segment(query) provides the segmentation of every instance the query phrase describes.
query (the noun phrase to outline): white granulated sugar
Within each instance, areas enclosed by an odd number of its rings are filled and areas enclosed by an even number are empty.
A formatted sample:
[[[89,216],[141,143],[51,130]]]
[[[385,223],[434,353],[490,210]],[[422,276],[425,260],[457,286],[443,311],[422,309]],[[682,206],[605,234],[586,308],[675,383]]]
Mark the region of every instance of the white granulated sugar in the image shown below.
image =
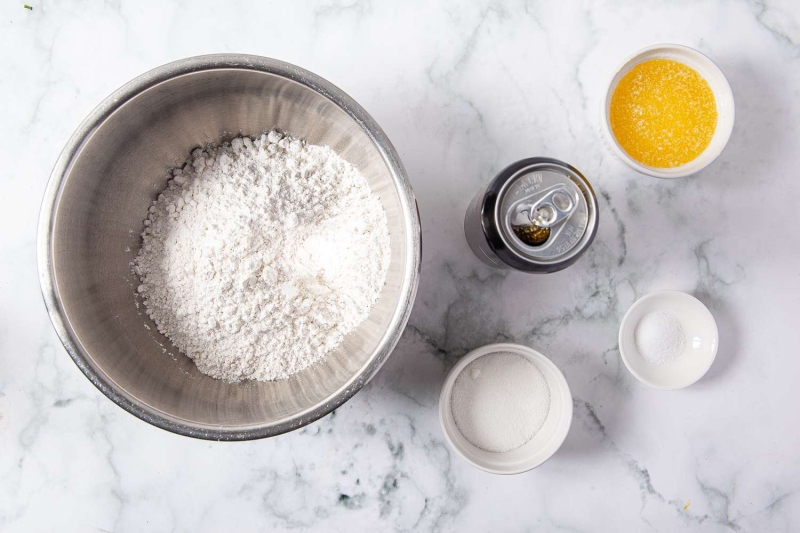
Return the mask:
[[[233,139],[229,146],[195,149],[184,168],[175,170],[167,188],[149,208],[141,248],[132,266],[141,283],[136,289],[144,299],[146,311],[164,335],[195,362],[200,371],[212,377],[233,382],[247,379],[272,380],[289,377],[325,357],[340,344],[345,336],[365,320],[383,288],[390,259],[390,242],[386,215],[380,200],[357,170],[328,147],[312,146],[273,131],[254,140],[246,137]]]
[[[543,426],[549,413],[551,400],[549,386],[543,374],[535,364],[524,357],[511,352],[498,352],[482,356],[470,363],[456,378],[452,393],[452,412],[456,425],[463,436],[472,444],[486,451],[495,452],[506,452],[520,447],[533,438]]]
[[[683,353],[685,345],[685,334],[680,321],[674,314],[658,310],[650,312],[643,316],[637,324],[634,333],[636,347],[645,360],[656,365],[665,365],[674,361]]]

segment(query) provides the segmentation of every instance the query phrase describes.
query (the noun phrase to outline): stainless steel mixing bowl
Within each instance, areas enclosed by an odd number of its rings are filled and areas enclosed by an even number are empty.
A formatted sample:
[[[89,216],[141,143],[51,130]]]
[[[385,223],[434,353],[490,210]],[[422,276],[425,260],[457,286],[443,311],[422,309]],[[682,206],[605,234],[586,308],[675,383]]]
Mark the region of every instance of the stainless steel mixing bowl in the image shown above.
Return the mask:
[[[214,55],[185,59],[150,71],[119,89],[94,110],[69,140],[53,171],[44,198],[39,221],[38,256],[41,287],[52,322],[67,351],[84,374],[112,401],[148,423],[183,435],[216,440],[243,440],[277,435],[312,422],[341,405],[367,383],[395,347],[410,314],[418,282],[421,250],[419,220],[414,196],[399,157],[381,128],[355,101],[329,82],[301,68],[272,59],[242,55]],[[130,273],[130,262],[137,251],[148,205],[166,185],[168,168],[182,163],[193,148],[227,139],[236,134],[257,134],[275,128],[318,145],[329,145],[360,170],[381,199],[389,219],[392,258],[386,286],[368,319],[322,362],[284,381],[230,384],[202,375],[191,361],[162,336],[135,303],[136,280]]]

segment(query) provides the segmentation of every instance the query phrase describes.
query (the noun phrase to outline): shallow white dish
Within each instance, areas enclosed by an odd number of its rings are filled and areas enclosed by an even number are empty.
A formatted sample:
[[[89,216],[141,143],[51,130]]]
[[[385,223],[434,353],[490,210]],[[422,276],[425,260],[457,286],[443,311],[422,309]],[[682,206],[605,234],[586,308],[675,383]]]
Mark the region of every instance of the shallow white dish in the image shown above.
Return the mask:
[[[696,382],[708,371],[716,356],[719,343],[718,329],[715,320],[704,304],[689,294],[672,290],[662,290],[650,293],[636,301],[629,309],[623,318],[619,332],[619,346],[621,357],[629,371],[642,382],[657,389],[672,390],[686,387]],[[671,363],[664,365],[656,365],[649,362],[641,355],[636,346],[634,334],[637,325],[643,316],[657,310],[673,314],[680,322],[686,335],[685,351]]]
[[[568,434],[572,418],[572,397],[566,380],[555,364],[542,354],[525,346],[507,343],[500,343],[484,346],[470,352],[459,361],[446,377],[440,397],[439,408],[440,420],[444,434],[448,442],[458,454],[474,466],[484,471],[496,474],[518,474],[539,466],[552,456],[560,447]],[[537,366],[547,381],[551,395],[551,406],[548,416],[539,432],[529,441],[519,448],[503,453],[489,452],[472,445],[460,432],[453,418],[451,404],[452,391],[457,376],[473,361],[482,356],[499,352],[511,352],[525,357]]]
[[[695,174],[710,164],[720,155],[727,143],[733,130],[735,111],[733,95],[728,81],[717,65],[709,58],[700,52],[685,46],[673,44],[659,44],[639,50],[623,62],[609,83],[602,110],[602,128],[609,146],[616,156],[630,167],[640,173],[659,178],[678,178]],[[711,141],[706,149],[695,159],[683,165],[672,168],[659,168],[647,166],[631,158],[618,143],[611,129],[609,114],[611,99],[619,81],[635,66],[645,61],[656,58],[676,60],[696,70],[708,83],[714,94],[718,113],[717,125]]]

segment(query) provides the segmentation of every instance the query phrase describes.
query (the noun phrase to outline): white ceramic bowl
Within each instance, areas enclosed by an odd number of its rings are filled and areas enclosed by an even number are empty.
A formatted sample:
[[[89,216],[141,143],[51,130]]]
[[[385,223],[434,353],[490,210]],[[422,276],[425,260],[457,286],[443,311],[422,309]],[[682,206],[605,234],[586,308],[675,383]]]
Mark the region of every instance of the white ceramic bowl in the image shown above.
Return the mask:
[[[689,294],[672,290],[663,290],[650,293],[636,301],[629,309],[623,318],[619,332],[619,347],[621,356],[628,370],[640,381],[656,389],[667,390],[679,389],[693,384],[707,372],[716,357],[719,341],[717,325],[713,317],[704,304]],[[659,310],[673,314],[680,322],[686,335],[686,341],[684,352],[672,362],[665,365],[656,365],[649,362],[641,355],[636,346],[634,334],[637,325],[643,316],[655,310]]]
[[[494,474],[518,474],[539,466],[552,456],[560,447],[568,434],[572,418],[572,397],[566,380],[555,364],[542,354],[525,346],[505,343],[487,345],[474,350],[463,357],[450,372],[445,380],[440,397],[439,408],[440,420],[445,437],[454,450],[475,467]],[[453,386],[458,375],[473,361],[482,356],[498,352],[511,352],[525,357],[537,366],[547,381],[551,394],[551,404],[548,416],[539,432],[529,441],[519,448],[503,453],[490,452],[480,449],[469,442],[460,432],[454,421],[451,404]]]
[[[616,156],[633,169],[642,174],[660,178],[678,178],[695,174],[710,164],[720,155],[727,143],[733,130],[735,111],[733,95],[728,81],[717,65],[705,55],[696,50],[685,46],[672,44],[659,44],[639,50],[623,62],[611,80],[603,103],[602,118],[602,128],[609,146]],[[618,143],[612,132],[609,117],[609,112],[612,95],[622,77],[638,64],[656,58],[672,59],[685,64],[697,71],[708,83],[714,94],[717,106],[718,116],[716,128],[710,144],[696,159],[679,167],[669,168],[657,168],[641,164],[629,156]]]

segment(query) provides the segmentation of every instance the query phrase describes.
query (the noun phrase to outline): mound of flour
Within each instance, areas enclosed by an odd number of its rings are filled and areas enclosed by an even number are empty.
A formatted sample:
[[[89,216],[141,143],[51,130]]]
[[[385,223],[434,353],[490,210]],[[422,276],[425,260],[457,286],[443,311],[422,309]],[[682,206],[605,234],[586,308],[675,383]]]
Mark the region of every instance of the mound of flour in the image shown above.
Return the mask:
[[[390,259],[389,234],[385,210],[362,174],[328,147],[312,146],[273,131],[254,140],[244,137],[235,139],[228,145],[194,150],[183,169],[175,169],[167,188],[149,208],[142,245],[132,265],[141,282],[137,289],[143,298],[147,313],[162,333],[195,362],[200,371],[212,377],[233,382],[247,379],[272,380],[289,377],[324,357],[341,343],[344,336],[365,320],[383,288]]]

